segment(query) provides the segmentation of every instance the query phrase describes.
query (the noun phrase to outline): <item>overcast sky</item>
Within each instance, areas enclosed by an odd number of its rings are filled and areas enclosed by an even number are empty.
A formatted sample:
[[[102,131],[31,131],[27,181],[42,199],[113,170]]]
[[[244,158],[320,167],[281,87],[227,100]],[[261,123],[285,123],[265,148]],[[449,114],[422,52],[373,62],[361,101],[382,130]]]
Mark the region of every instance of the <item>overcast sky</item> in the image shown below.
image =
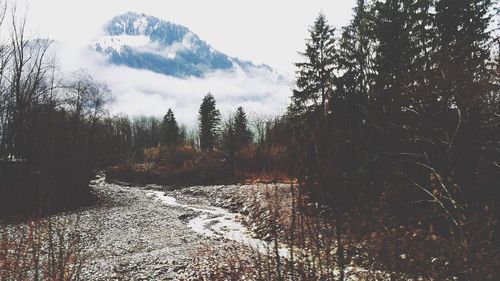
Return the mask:
[[[18,14],[27,10],[29,31],[33,37],[47,37],[59,42],[56,57],[61,68],[70,78],[73,71],[83,69],[100,81],[106,83],[116,99],[110,107],[110,114],[145,115],[163,116],[169,108],[173,109],[179,121],[192,128],[196,126],[198,107],[204,95],[208,92],[213,93],[224,116],[228,116],[238,106],[242,106],[250,115],[271,116],[283,113],[290,101],[291,85],[294,74],[294,63],[301,60],[298,52],[303,50],[309,27],[321,11],[325,12],[330,24],[339,28],[347,23],[351,17],[355,0],[251,0],[246,1],[232,0],[133,0],[16,0]],[[161,18],[187,27],[216,49],[230,56],[251,61],[258,64],[263,63],[268,64],[289,79],[281,80],[274,76],[256,73],[245,75],[219,71],[200,78],[181,79],[158,74],[148,71],[110,64],[89,50],[89,44],[99,37],[105,23],[114,17],[129,11],[143,13]]]
[[[286,74],[293,74],[293,63],[299,59],[297,52],[304,48],[304,40],[307,35],[307,29],[313,22],[318,13],[322,11],[326,14],[331,24],[338,27],[345,25],[351,16],[355,0],[248,0],[244,1],[234,0],[114,0],[16,0],[21,9],[27,3],[29,7],[29,22],[34,30],[41,35],[47,35],[54,39],[73,44],[86,44],[94,38],[105,23],[114,16],[129,11],[150,14],[187,27],[218,50],[230,55],[260,63],[266,63]]]

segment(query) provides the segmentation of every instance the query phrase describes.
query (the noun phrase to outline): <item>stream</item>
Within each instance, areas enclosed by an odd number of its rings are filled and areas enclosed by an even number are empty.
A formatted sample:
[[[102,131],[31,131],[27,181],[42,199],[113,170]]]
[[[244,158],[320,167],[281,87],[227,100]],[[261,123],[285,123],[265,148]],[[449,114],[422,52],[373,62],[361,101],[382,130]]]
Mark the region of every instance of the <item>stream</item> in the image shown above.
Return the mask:
[[[237,213],[232,213],[225,209],[217,207],[186,204],[181,204],[177,202],[176,198],[167,195],[161,191],[149,191],[147,194],[162,203],[169,206],[195,211],[197,216],[189,220],[188,225],[191,230],[201,235],[211,238],[223,238],[242,243],[259,252],[265,254],[275,247],[274,243],[255,238],[253,234],[242,224],[240,219],[241,215]],[[280,245],[278,251],[281,257],[285,258],[289,256],[288,249]]]
[[[193,273],[188,268],[195,257],[200,257],[207,246],[215,249],[223,247],[228,241],[239,243],[263,254],[273,250],[274,244],[254,237],[252,233],[241,221],[241,215],[213,205],[228,200],[221,198],[230,191],[241,190],[242,186],[209,186],[191,187],[186,189],[165,191],[165,187],[152,185],[145,186],[111,183],[106,183],[103,178],[99,178],[92,183],[92,188],[104,204],[71,214],[78,217],[79,227],[84,233],[90,233],[95,241],[88,250],[90,255],[84,266],[82,276],[84,280],[189,280]],[[279,245],[279,252],[282,257],[289,256],[286,247]],[[58,215],[62,217],[71,215]]]
[[[256,193],[255,185],[202,186],[198,186],[177,190],[155,185],[139,186],[124,184],[108,183],[101,177],[92,182],[92,189],[100,200],[98,205],[76,211],[55,215],[49,219],[64,221],[64,227],[58,231],[81,233],[82,237],[84,262],[80,276],[82,280],[196,280],[195,273],[189,268],[195,258],[205,258],[207,247],[214,249],[222,249],[229,244],[235,243],[254,252],[262,254],[274,253],[276,247],[274,243],[256,238],[246,225],[242,223],[242,215],[217,206],[230,207],[235,210],[231,205],[233,196],[228,195],[244,191]],[[289,250],[285,245],[278,244],[278,252],[281,257],[287,259],[290,255]],[[26,224],[6,226],[13,232]],[[218,260],[222,261],[228,253],[219,250]],[[351,267],[349,271],[364,272],[364,269]]]

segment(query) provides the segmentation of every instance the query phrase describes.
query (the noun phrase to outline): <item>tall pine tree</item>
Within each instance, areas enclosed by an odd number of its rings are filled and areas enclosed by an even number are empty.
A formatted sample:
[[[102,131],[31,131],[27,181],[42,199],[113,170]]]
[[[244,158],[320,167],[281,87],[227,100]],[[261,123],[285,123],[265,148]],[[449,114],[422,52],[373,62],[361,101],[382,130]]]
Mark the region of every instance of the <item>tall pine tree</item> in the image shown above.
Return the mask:
[[[342,122],[345,129],[359,128],[365,117],[365,105],[368,98],[368,92],[372,83],[372,65],[371,56],[374,40],[370,34],[373,29],[373,23],[368,14],[366,5],[364,0],[358,0],[357,5],[354,10],[354,18],[349,25],[343,28],[342,36],[339,41],[337,73],[340,73],[335,81],[336,91],[332,99],[331,109],[336,120]]]
[[[180,138],[180,134],[179,127],[174,115],[173,111],[169,108],[166,115],[165,115],[161,124],[160,133],[160,143],[163,145],[173,146],[179,144]]]
[[[293,90],[292,103],[292,109],[296,112],[300,113],[311,109],[314,111],[319,110],[327,114],[327,106],[329,98],[332,94],[333,90],[333,86],[332,79],[334,75],[336,56],[334,29],[328,24],[324,14],[320,13],[310,31],[310,36],[307,40],[306,46],[306,50],[302,55],[306,58],[306,62],[296,63],[298,77],[297,80],[297,89]]]
[[[488,0],[439,0],[436,4],[435,24],[436,28],[436,54],[435,59],[437,63],[436,78],[436,87],[444,109],[457,112],[449,119],[455,129],[448,146],[452,149],[451,161],[452,175],[461,185],[477,185],[478,173],[476,169],[480,160],[481,134],[481,109],[485,102],[489,87],[487,62],[490,56],[489,42],[490,34],[488,30],[491,22],[491,14],[492,2]]]
[[[234,116],[234,132],[237,144],[237,148],[238,150],[247,145],[251,143],[253,138],[251,130],[248,127],[248,122],[246,114],[242,107],[240,107],[242,106],[238,107]]]
[[[235,120],[232,116],[226,121],[224,122],[223,127],[221,134],[222,144],[222,148],[226,155],[227,155],[230,168],[230,174],[234,173],[235,167],[235,156],[237,152],[238,148],[238,139],[235,132]]]
[[[375,4],[375,12],[377,16],[375,31],[378,42],[375,63],[376,76],[374,88],[374,100],[389,120],[396,118],[404,107],[408,107],[409,103],[409,98],[406,87],[409,83],[408,71],[412,66],[412,62],[410,53],[412,44],[407,28],[407,20],[408,16],[407,9],[402,0],[388,0],[383,2],[380,1]]]
[[[211,93],[208,93],[203,99],[202,103],[199,110],[199,126],[200,148],[204,151],[212,151],[215,147],[216,139],[218,134],[220,122],[220,111],[216,107],[216,103],[215,99]]]

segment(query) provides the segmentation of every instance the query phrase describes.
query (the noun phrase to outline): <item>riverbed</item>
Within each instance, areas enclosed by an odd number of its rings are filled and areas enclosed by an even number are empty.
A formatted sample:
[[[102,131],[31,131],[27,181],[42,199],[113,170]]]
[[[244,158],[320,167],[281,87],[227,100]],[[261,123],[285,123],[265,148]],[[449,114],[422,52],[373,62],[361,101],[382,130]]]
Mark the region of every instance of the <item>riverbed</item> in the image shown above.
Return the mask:
[[[95,242],[93,248],[89,250],[90,254],[82,273],[84,280],[172,280],[187,279],[194,273],[186,270],[192,259],[196,257],[207,245],[216,248],[229,241],[239,243],[253,251],[263,252],[273,245],[256,237],[241,221],[241,215],[217,206],[230,199],[202,192],[203,188],[198,189],[191,187],[196,192],[182,192],[182,198],[178,191],[155,185],[137,186],[126,184],[106,183],[103,178],[98,178],[91,186],[103,203],[99,206],[73,213],[65,216],[78,216],[80,227],[89,233],[93,231]],[[231,186],[211,187],[211,190],[231,189]],[[282,256],[288,255],[284,248],[279,250]],[[232,189],[240,189],[238,185]],[[223,194],[222,190],[216,193]]]
[[[270,213],[265,204],[252,204],[253,200],[265,202],[266,190],[280,191],[280,201],[284,210],[290,203],[289,193],[283,192],[290,189],[287,184],[261,184],[241,185],[197,186],[175,189],[164,186],[152,185],[141,186],[124,183],[107,183],[102,176],[92,182],[91,188],[99,199],[98,205],[64,214],[55,215],[52,219],[66,222],[61,231],[68,233],[80,233],[83,252],[81,263],[83,267],[80,274],[81,280],[198,280],[199,272],[208,274],[220,263],[236,259],[236,263],[257,256],[265,256],[275,250],[284,261],[290,257],[289,249],[285,246],[261,239],[263,232],[258,235],[260,227],[265,226],[269,218]],[[351,275],[348,280],[363,280],[356,276],[379,276],[381,280],[386,280],[387,274],[378,270],[371,272],[356,266],[349,266],[347,270]],[[249,208],[260,214],[257,220],[244,220]],[[19,225],[13,225],[9,231],[15,232]],[[303,250],[295,249],[294,254]]]

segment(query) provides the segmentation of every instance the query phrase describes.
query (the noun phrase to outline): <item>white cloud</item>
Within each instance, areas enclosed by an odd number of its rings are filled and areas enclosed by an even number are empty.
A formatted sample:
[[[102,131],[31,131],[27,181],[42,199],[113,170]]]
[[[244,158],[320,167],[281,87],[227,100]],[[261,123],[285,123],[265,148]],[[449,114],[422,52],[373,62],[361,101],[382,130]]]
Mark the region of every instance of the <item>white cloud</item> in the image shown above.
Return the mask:
[[[225,117],[241,105],[247,112],[261,115],[278,114],[284,111],[289,101],[290,91],[289,83],[278,75],[260,70],[256,70],[250,73],[222,71],[211,73],[202,78],[193,77],[182,79],[164,75],[145,70],[133,69],[128,67],[108,64],[103,56],[87,48],[73,48],[58,43],[57,58],[63,72],[68,74],[81,68],[89,72],[96,80],[106,83],[114,95],[114,102],[109,110],[113,114],[126,114],[131,116],[146,115],[163,116],[169,107],[173,109],[179,121],[191,127],[196,126],[199,106],[204,96],[210,91],[215,97],[218,106]]]
[[[166,1],[153,0],[15,0],[20,11],[24,11],[23,3],[28,3],[29,25],[36,33],[70,44],[78,45],[87,44],[98,37],[100,30],[105,23],[115,16],[130,11],[152,15],[187,27],[216,49],[231,56],[253,61],[258,64],[265,63],[286,74],[292,74],[294,70],[293,63],[299,61],[300,57],[296,52],[304,50],[304,40],[308,35],[308,29],[320,11],[324,12],[332,25],[339,28],[347,23],[352,16],[352,9],[355,5],[356,0],[315,0],[301,1],[279,0],[257,0],[249,1],[217,0],[213,1],[199,0]]]
[[[58,52],[59,63],[66,74],[83,67],[98,80],[106,82],[116,97],[111,113],[121,112],[131,115],[149,114],[162,116],[170,106],[175,111],[180,121],[192,126],[196,123],[198,107],[204,95],[208,92],[212,92],[216,98],[220,109],[226,114],[241,104],[249,113],[254,112],[267,115],[273,115],[284,111],[289,101],[290,91],[288,82],[278,79],[277,75],[271,75],[258,71],[245,75],[240,70],[235,73],[217,72],[202,78],[177,79],[148,71],[108,65],[104,59],[85,49],[88,44],[103,36],[102,29],[105,23],[115,16],[130,11],[152,15],[187,27],[216,49],[230,56],[270,65],[283,74],[292,76],[294,69],[293,63],[301,60],[298,52],[304,49],[304,40],[308,35],[308,28],[321,10],[326,14],[331,24],[339,28],[347,23],[351,16],[351,9],[356,4],[354,0],[331,1],[327,0],[293,1],[282,0],[270,1],[265,0],[245,1],[222,0],[212,1],[190,0],[181,1],[133,0],[43,0],[24,0],[16,2],[22,11],[25,2],[28,6],[28,22],[30,29],[41,37],[50,37],[64,45],[63,50]],[[141,47],[144,42],[135,42],[139,50],[160,52],[164,56],[171,57],[175,54],[177,46],[164,49],[153,46]]]

